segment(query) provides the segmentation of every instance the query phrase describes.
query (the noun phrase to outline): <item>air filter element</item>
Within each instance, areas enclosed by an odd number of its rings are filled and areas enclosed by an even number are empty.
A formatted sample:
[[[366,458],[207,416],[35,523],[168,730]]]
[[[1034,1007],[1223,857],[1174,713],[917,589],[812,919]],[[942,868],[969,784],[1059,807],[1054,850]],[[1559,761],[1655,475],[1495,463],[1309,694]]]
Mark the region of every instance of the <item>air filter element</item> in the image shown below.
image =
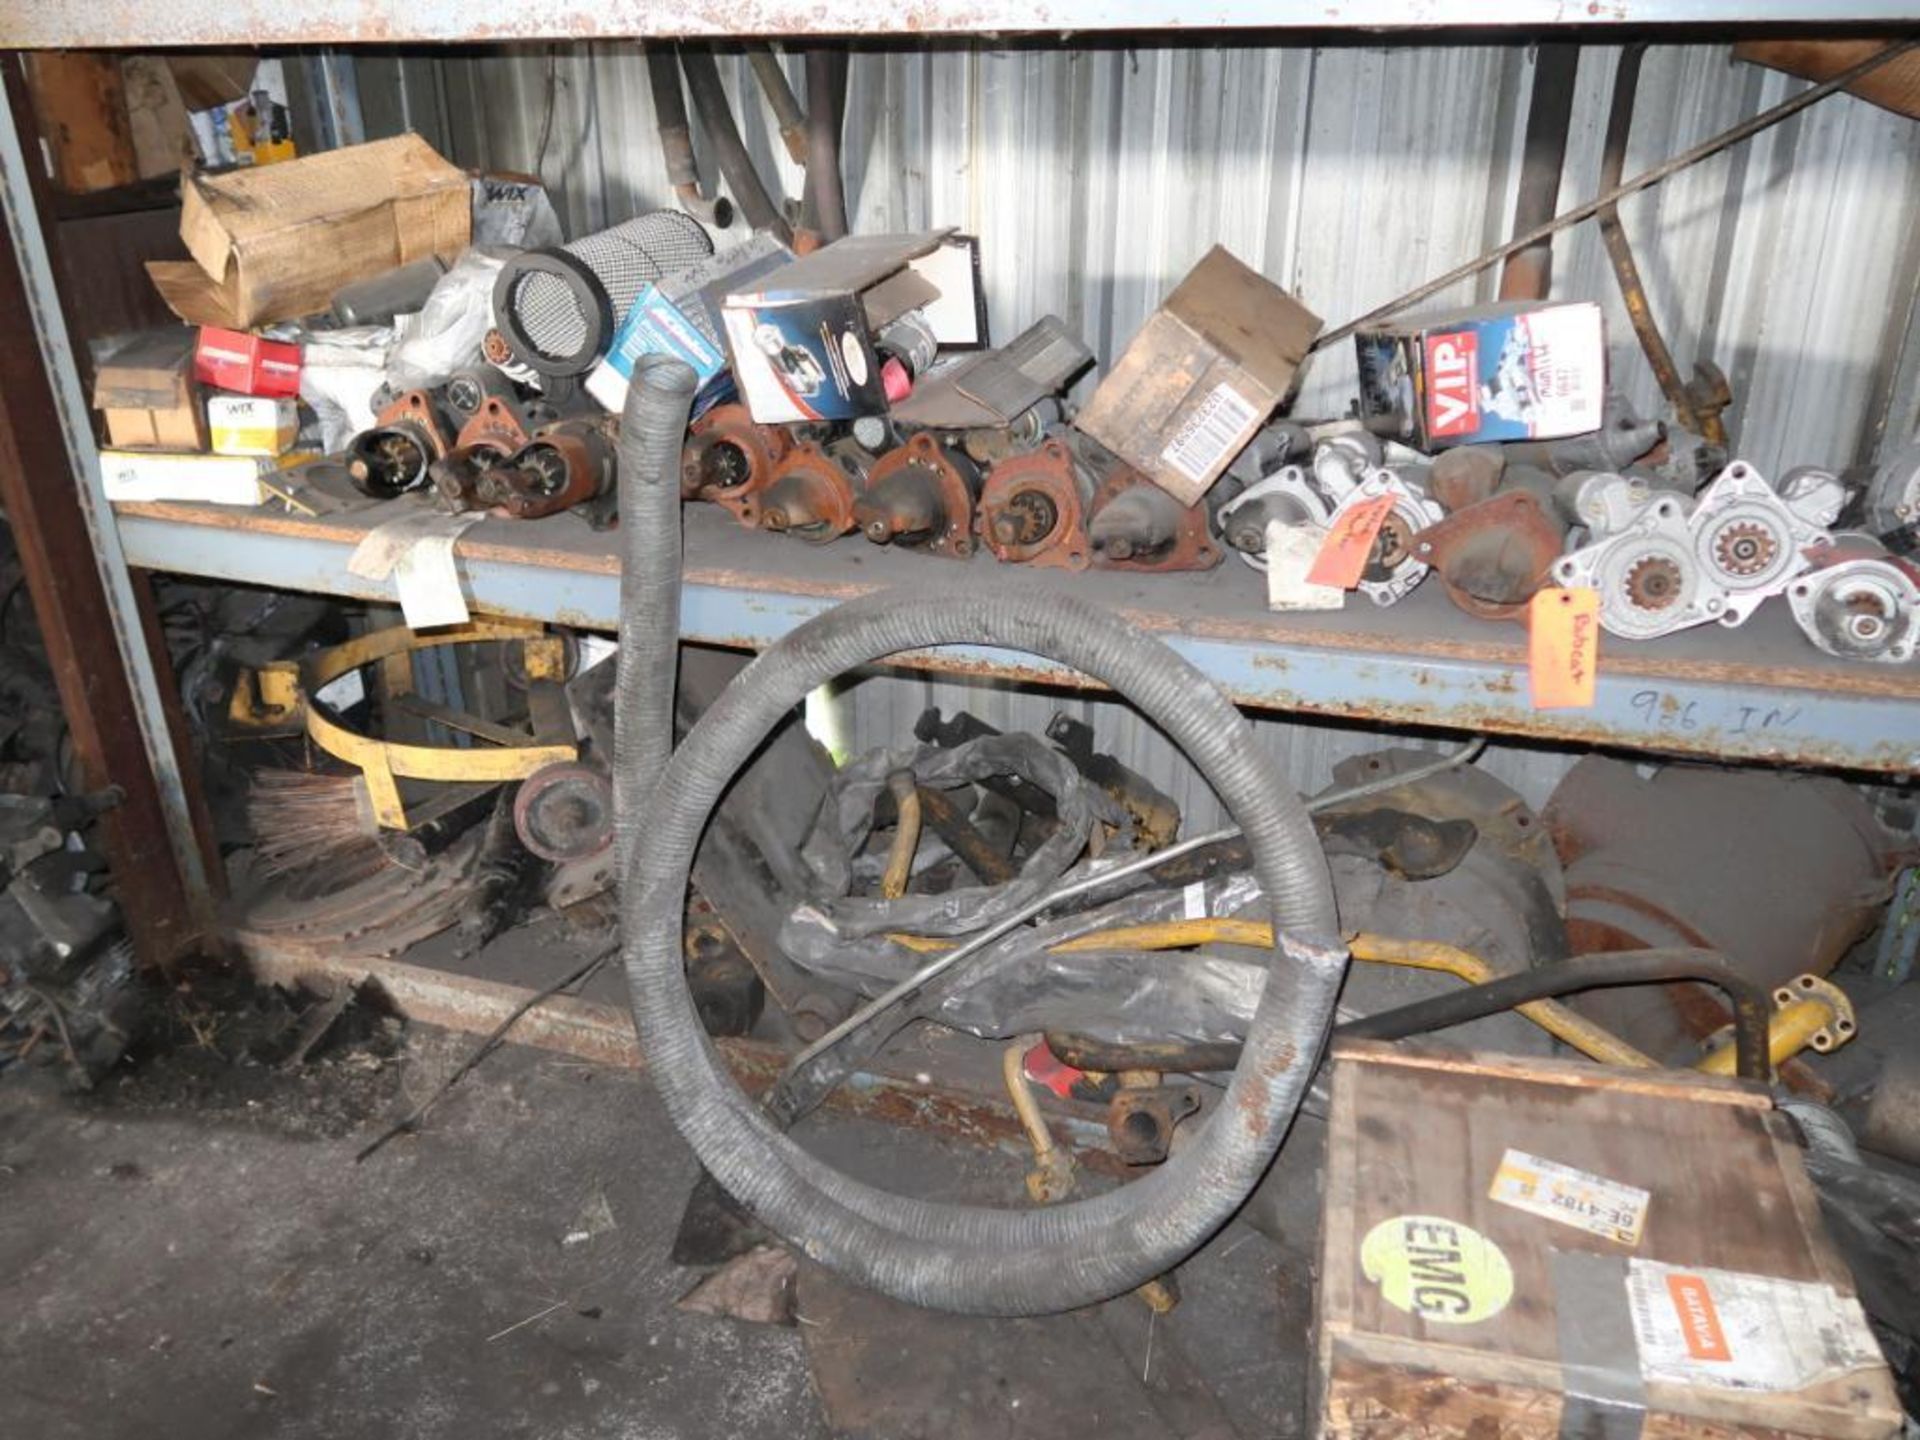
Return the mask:
[[[507,262],[497,279],[493,300],[496,325],[518,357],[545,376],[582,374],[606,351],[619,324],[646,285],[712,255],[712,241],[696,221],[679,211],[659,210],[557,248],[524,251]]]

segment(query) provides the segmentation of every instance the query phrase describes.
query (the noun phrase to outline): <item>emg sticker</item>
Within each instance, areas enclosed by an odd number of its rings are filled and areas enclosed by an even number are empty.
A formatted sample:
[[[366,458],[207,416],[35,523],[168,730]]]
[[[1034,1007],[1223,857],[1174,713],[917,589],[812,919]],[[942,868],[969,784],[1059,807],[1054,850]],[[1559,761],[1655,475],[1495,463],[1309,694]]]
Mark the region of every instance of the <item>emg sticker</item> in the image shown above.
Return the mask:
[[[1498,1246],[1468,1225],[1433,1215],[1403,1215],[1377,1223],[1365,1236],[1359,1253],[1363,1274],[1379,1288],[1384,1299],[1394,1307],[1434,1324],[1472,1324],[1499,1314],[1512,1299],[1514,1284],[1511,1266]]]

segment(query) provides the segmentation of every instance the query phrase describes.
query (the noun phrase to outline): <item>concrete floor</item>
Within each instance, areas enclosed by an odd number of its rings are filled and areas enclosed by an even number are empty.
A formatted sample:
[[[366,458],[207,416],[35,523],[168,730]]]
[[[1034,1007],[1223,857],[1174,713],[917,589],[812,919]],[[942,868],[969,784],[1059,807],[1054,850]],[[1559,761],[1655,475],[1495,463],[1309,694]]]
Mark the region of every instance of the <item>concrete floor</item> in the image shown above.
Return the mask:
[[[751,1440],[833,1434],[809,1368],[804,1314],[801,1328],[756,1326],[679,1311],[673,1303],[696,1279],[665,1256],[696,1166],[642,1077],[509,1046],[464,1081],[418,1134],[356,1166],[356,1148],[447,1073],[473,1041],[416,1028],[391,1058],[351,1050],[291,1073],[258,1066],[190,1085],[137,1071],[84,1098],[62,1094],[42,1075],[0,1074],[0,1433],[37,1437],[314,1437],[507,1435]],[[1092,1313],[1128,1378],[1137,1346],[1145,1383],[1107,1384],[1098,1432],[1291,1437],[1303,1433],[1307,1260],[1234,1223],[1182,1273],[1184,1305],[1155,1320],[1131,1297]],[[953,1197],[1019,1203],[1019,1157],[963,1148],[915,1132],[837,1121],[812,1124],[810,1143],[847,1168]],[[1041,1424],[1050,1374],[1021,1362],[1035,1337],[1058,1341],[1087,1316],[1016,1322],[954,1322],[938,1343],[979,1346],[980,1366],[1000,1370],[971,1402],[916,1418],[913,1433],[930,1436],[1058,1434]],[[1207,1419],[1188,1426],[1154,1389],[1183,1372],[1206,1392]]]

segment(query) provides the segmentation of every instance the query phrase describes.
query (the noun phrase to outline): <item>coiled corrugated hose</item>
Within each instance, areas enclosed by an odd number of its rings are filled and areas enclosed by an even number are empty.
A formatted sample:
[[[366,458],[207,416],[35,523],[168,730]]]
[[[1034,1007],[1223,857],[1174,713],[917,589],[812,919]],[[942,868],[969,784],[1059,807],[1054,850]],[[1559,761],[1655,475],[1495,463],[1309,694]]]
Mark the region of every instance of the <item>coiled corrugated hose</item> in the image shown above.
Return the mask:
[[[657,1085],[676,1125],[717,1181],[766,1225],[823,1264],[888,1295],[932,1308],[985,1315],[1043,1314],[1092,1303],[1136,1287],[1184,1258],[1233,1213],[1268,1168],[1315,1068],[1343,970],[1330,876],[1306,811],[1237,711],[1205,678],[1161,644],[1101,609],[997,578],[995,591],[879,593],[846,603],[798,628],[748,666],[697,723],[648,797],[646,775],[623,748],[616,778],[618,813],[645,818],[645,839],[625,852],[621,896],[623,950],[636,1022]],[[702,1029],[683,976],[682,925],[691,857],[714,804],[760,743],[813,689],[860,665],[944,643],[1025,651],[1082,670],[1132,701],[1188,754],[1245,830],[1281,944],[1240,1060],[1219,1109],[1191,1143],[1148,1177],[1097,1197],[1037,1210],[991,1209],[908,1199],[855,1182],[800,1148],[733,1082]],[[628,564],[671,564],[670,541],[631,525]],[[622,653],[660,625],[656,613],[627,611],[622,616]],[[622,669],[621,705],[662,712],[626,685],[650,683],[635,651],[633,670]]]
[[[620,645],[616,660],[615,765],[615,837],[623,867],[630,858],[636,836],[642,832],[644,803],[672,753],[679,636],[682,528],[679,482],[680,457],[698,376],[681,360],[658,355],[642,357],[635,365],[622,415],[617,476],[622,556]]]

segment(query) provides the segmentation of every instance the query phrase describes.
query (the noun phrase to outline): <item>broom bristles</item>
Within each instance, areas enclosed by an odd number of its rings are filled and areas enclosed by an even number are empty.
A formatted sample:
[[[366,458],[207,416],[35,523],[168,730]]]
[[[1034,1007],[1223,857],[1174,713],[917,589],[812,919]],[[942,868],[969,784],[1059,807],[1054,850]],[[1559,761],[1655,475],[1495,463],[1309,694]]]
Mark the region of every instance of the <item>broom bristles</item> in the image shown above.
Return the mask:
[[[254,773],[246,809],[254,841],[256,870],[269,879],[312,870],[361,871],[384,862],[364,778],[358,774],[325,774],[264,768]]]

